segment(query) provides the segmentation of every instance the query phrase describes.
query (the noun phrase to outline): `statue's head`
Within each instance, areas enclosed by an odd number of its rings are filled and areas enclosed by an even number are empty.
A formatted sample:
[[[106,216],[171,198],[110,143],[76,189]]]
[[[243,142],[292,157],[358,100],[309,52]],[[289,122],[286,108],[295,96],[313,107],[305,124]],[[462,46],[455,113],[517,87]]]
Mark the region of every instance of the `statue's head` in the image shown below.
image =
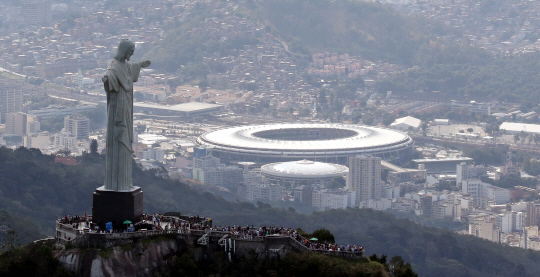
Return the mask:
[[[123,39],[120,43],[118,47],[117,52],[114,58],[119,61],[123,61],[124,58],[129,61],[131,56],[133,55],[135,49],[135,45],[133,42],[126,39]]]

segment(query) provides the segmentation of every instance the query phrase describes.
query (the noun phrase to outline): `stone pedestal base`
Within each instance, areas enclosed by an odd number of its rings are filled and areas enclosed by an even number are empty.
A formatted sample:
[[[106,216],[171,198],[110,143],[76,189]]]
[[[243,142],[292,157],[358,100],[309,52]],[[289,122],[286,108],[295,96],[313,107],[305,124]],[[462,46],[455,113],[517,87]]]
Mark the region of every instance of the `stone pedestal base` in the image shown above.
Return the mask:
[[[121,229],[127,226],[123,225],[124,221],[128,220],[134,223],[138,222],[143,213],[143,193],[140,187],[133,187],[133,189],[128,191],[117,191],[105,190],[104,187],[100,187],[94,192],[93,196],[92,219],[93,223],[103,226],[108,222],[112,222],[115,229]]]

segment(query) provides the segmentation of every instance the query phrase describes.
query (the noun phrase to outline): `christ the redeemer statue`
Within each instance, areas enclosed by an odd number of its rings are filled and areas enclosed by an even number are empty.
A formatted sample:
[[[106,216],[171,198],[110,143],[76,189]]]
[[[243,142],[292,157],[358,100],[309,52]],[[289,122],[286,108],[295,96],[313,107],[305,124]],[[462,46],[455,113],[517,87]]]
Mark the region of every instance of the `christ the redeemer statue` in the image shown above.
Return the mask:
[[[117,52],[114,58],[109,64],[105,75],[102,79],[107,96],[107,124],[106,147],[106,175],[104,185],[104,190],[125,191],[133,189],[132,182],[132,158],[133,152],[132,148],[133,134],[133,82],[137,82],[141,68],[148,67],[151,63],[150,61],[136,62],[129,62],[130,58],[134,54],[135,44],[128,40],[122,40],[119,45]]]

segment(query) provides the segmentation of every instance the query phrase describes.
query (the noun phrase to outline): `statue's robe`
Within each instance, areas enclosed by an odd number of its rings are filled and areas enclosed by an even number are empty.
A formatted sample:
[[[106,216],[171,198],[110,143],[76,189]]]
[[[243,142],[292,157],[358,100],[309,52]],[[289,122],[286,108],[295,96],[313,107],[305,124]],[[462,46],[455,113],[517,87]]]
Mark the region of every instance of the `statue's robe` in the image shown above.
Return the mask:
[[[132,188],[132,156],[133,152],[132,148],[133,134],[133,82],[137,81],[141,68],[141,64],[127,61],[123,63],[113,59],[108,65],[106,74],[104,80],[104,87],[107,94],[107,124],[106,147],[106,176],[104,184],[104,188],[110,190],[128,190]]]

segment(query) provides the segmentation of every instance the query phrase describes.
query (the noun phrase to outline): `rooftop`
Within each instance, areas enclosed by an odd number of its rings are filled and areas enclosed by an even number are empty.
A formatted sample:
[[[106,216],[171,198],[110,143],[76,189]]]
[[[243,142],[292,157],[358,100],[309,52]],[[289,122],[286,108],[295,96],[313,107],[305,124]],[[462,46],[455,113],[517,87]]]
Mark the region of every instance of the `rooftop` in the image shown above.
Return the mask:
[[[298,150],[299,151],[322,151],[329,150],[344,151],[354,149],[387,148],[392,146],[399,148],[404,145],[412,144],[412,140],[407,134],[397,131],[389,129],[370,126],[351,125],[343,124],[299,124],[292,123],[288,124],[257,125],[229,127],[208,132],[202,135],[198,140],[199,144],[229,147],[234,148],[262,149],[276,151]],[[301,135],[305,139],[298,139]]]
[[[264,174],[283,177],[317,178],[326,177],[334,177],[343,176],[347,174],[349,170],[346,166],[335,164],[304,160],[298,161],[282,162],[267,164],[262,166],[260,171]]]
[[[414,128],[418,128],[421,124],[421,120],[413,117],[411,116],[407,116],[405,117],[399,118],[394,121],[390,126],[391,127],[401,124],[405,124]]]
[[[430,159],[413,159],[414,162],[419,163],[441,162],[448,162],[467,161],[473,161],[473,159],[468,157],[457,157],[453,158],[448,158]]]
[[[162,105],[143,102],[137,102],[133,104],[136,107],[148,108],[157,109],[167,110],[181,112],[188,112],[199,111],[218,108],[223,106],[221,105],[202,102],[194,102],[184,103],[176,105]]]
[[[500,126],[500,130],[502,131],[503,130],[511,132],[520,132],[522,131],[528,133],[539,133],[540,135],[540,125],[536,124],[515,123],[511,122],[503,122]]]

